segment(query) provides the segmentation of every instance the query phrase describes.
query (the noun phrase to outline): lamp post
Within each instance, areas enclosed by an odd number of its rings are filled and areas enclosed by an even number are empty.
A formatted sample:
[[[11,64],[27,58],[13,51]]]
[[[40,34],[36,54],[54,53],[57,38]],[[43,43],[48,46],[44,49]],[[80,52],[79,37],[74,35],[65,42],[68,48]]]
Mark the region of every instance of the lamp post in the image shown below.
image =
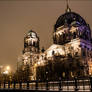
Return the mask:
[[[46,80],[48,80],[48,71],[46,71]]]
[[[46,70],[46,90],[48,90],[48,72]]]
[[[5,82],[6,81],[10,81],[11,79],[10,80],[11,76],[10,69],[11,71],[10,66],[6,66],[3,73],[4,77]]]

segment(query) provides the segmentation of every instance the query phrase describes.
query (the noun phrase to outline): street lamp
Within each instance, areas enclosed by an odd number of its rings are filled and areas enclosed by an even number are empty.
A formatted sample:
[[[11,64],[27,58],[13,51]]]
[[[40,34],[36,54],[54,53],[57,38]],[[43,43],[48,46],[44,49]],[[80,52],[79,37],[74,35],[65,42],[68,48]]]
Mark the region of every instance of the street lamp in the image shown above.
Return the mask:
[[[6,70],[10,71],[8,70],[10,70],[10,66],[6,66]]]

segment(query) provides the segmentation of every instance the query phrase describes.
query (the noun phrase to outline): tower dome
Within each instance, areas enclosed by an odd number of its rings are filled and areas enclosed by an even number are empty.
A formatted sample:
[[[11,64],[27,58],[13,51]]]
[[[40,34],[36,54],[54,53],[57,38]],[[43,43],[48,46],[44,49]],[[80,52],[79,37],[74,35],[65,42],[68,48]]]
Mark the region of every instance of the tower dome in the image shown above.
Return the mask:
[[[32,30],[30,30],[27,34],[26,36],[28,36],[32,38],[37,38],[37,33]]]

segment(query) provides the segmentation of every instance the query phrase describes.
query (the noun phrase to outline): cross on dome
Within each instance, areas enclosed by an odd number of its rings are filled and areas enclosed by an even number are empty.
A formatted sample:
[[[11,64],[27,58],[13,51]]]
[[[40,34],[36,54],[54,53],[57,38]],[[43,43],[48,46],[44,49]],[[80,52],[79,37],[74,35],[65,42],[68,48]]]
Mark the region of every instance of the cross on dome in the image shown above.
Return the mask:
[[[69,0],[66,0],[67,5],[66,12],[71,12],[71,10],[69,6]]]

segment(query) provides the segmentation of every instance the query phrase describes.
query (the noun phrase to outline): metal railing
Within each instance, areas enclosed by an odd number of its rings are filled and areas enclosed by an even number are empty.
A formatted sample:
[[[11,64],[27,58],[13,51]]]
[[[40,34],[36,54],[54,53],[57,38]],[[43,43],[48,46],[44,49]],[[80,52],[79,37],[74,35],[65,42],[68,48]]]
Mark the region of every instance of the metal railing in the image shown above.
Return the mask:
[[[86,78],[75,78],[77,77],[74,78],[69,80],[67,79],[60,79],[56,81],[48,81],[50,80],[42,81],[37,81],[39,80],[33,81],[29,81],[25,82],[19,81],[21,82],[14,82],[16,81],[12,82],[7,82],[9,83],[6,82],[0,83],[0,89],[15,89],[30,90],[47,90],[51,91],[49,90],[56,91],[86,91],[84,92],[88,91],[92,91],[92,77]]]

